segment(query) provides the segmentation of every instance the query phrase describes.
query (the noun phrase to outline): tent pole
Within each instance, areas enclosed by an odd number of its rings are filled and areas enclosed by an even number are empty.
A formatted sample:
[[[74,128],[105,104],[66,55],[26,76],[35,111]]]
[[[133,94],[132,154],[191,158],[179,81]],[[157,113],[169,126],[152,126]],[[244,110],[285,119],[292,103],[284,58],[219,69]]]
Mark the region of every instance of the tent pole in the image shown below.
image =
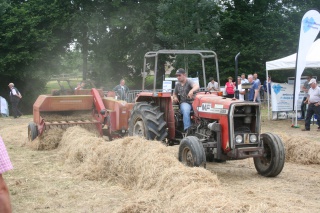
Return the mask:
[[[266,81],[267,93],[268,105],[267,103],[268,113],[268,120],[270,120],[270,111],[269,113],[270,109],[269,111],[270,107],[269,93],[268,78],[268,69],[266,72]]]
[[[296,105],[296,110],[294,111],[296,111],[295,115],[296,113],[295,120],[295,126],[297,126],[297,114],[298,112],[297,107]]]

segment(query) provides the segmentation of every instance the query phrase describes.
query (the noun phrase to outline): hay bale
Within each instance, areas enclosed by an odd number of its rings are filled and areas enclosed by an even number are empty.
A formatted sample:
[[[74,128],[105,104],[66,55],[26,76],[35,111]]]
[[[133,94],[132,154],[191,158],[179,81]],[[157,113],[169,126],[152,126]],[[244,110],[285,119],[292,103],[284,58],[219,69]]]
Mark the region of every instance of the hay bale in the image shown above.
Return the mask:
[[[217,176],[202,168],[190,168],[181,164],[168,148],[156,141],[149,141],[136,137],[130,137],[108,142],[78,127],[73,127],[68,129],[62,138],[60,145],[60,153],[65,163],[72,167],[72,171],[76,174],[84,178],[91,180],[99,180],[104,179],[114,184],[119,185],[134,193],[132,199],[115,211],[120,212],[206,212],[210,211],[225,212],[240,212],[244,209],[241,205],[237,205],[237,200],[230,201],[220,189],[220,184]],[[203,202],[209,199],[209,202]]]
[[[303,164],[320,164],[320,146],[319,142],[302,136],[298,136],[292,137],[292,136],[285,133],[277,133],[281,138],[283,141],[285,145],[286,155],[286,161],[298,163]]]
[[[37,137],[36,139],[31,142],[27,142],[26,145],[30,148],[34,150],[52,150],[58,148],[59,145],[61,141],[62,137],[66,130],[58,127],[51,127],[51,128],[42,133],[42,135]],[[92,133],[95,136],[99,137],[101,135],[100,134],[97,129],[95,124],[85,124],[82,130],[83,131],[84,131],[86,136],[88,133],[88,131]]]
[[[59,128],[52,128],[49,130],[45,131],[42,135],[37,137],[36,139],[31,142],[28,142],[27,145],[30,148],[34,150],[49,150],[56,149],[58,146],[61,140],[64,130],[63,130]]]

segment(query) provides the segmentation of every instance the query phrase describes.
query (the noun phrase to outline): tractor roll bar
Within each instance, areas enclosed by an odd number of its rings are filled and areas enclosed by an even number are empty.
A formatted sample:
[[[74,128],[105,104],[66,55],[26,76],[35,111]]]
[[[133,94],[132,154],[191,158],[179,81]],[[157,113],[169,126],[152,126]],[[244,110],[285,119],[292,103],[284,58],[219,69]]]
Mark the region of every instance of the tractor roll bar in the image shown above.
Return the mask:
[[[216,67],[217,76],[217,80],[219,88],[220,88],[220,80],[219,75],[218,60],[217,55],[214,51],[206,50],[160,50],[158,51],[151,51],[146,53],[144,57],[144,63],[142,77],[143,77],[142,86],[142,91],[144,90],[145,84],[145,77],[146,72],[147,58],[155,58],[154,79],[153,91],[155,92],[156,90],[156,79],[157,73],[158,55],[163,54],[170,54],[193,55],[195,54],[200,55],[202,63],[203,77],[204,83],[204,87],[206,87],[206,83],[205,64],[205,59],[214,58]]]

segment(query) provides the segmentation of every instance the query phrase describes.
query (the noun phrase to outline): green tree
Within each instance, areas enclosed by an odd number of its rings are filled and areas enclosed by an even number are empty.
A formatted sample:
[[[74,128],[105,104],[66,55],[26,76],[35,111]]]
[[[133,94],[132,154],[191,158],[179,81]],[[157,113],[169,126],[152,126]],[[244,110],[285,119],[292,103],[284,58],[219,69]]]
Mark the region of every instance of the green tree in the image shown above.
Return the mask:
[[[216,37],[218,36],[219,28],[219,20],[220,8],[215,0],[175,0],[177,1],[161,0],[158,9],[159,15],[157,21],[157,36],[162,42],[162,48],[167,49],[194,49],[203,50],[210,49],[215,45]],[[202,65],[199,56],[189,56],[177,56],[171,61],[176,69],[180,67],[185,68],[189,76],[195,77],[202,73],[201,70]],[[214,73],[213,63],[207,62],[206,65],[208,69],[207,72],[207,77]],[[170,61],[169,57],[164,59]]]
[[[97,28],[97,35],[92,43],[92,54],[90,54],[90,59],[93,63],[92,68],[92,73],[97,77],[97,81],[109,89],[113,88],[114,85],[118,83],[121,78],[125,78],[134,85],[137,85],[132,89],[141,89],[141,77],[140,73],[143,66],[143,57],[146,52],[157,48],[159,40],[156,37],[156,28],[155,24],[157,15],[156,10],[158,1],[154,0],[155,1],[116,1],[109,10],[108,16],[104,18],[103,27]]]
[[[265,62],[294,53],[297,49],[301,19],[305,11],[302,11],[301,6],[297,1],[284,1],[280,2],[276,0],[250,1],[245,0],[235,0],[227,2],[221,1],[225,11],[221,14],[220,31],[221,36],[218,40],[217,51],[220,56],[220,65],[224,79],[229,75],[234,76],[234,56],[239,52],[241,52],[239,63],[240,72],[250,73],[257,72],[262,79],[265,78]]]
[[[51,74],[59,71],[59,54],[64,53],[66,45],[71,41],[69,28],[67,24],[69,19],[70,11],[69,5],[66,1],[60,0],[51,0],[9,1],[6,10],[1,14],[0,19],[1,24],[0,27],[0,73],[1,81],[0,86],[7,88],[8,82],[14,82],[23,94],[23,106],[25,111],[31,111],[35,98],[43,91],[46,81]],[[3,93],[7,100],[9,91]]]

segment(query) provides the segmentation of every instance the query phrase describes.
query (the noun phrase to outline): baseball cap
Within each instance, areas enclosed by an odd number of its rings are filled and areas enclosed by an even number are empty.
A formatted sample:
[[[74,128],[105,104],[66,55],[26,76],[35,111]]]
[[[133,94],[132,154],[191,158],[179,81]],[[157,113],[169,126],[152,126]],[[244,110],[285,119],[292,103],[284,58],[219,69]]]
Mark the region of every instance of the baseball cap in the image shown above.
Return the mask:
[[[14,84],[13,83],[9,83],[8,87],[9,86],[14,86]]]
[[[317,83],[316,79],[312,78],[309,82],[308,84]]]
[[[184,69],[180,68],[176,71],[176,74],[174,75],[178,75],[185,74],[186,73]]]

